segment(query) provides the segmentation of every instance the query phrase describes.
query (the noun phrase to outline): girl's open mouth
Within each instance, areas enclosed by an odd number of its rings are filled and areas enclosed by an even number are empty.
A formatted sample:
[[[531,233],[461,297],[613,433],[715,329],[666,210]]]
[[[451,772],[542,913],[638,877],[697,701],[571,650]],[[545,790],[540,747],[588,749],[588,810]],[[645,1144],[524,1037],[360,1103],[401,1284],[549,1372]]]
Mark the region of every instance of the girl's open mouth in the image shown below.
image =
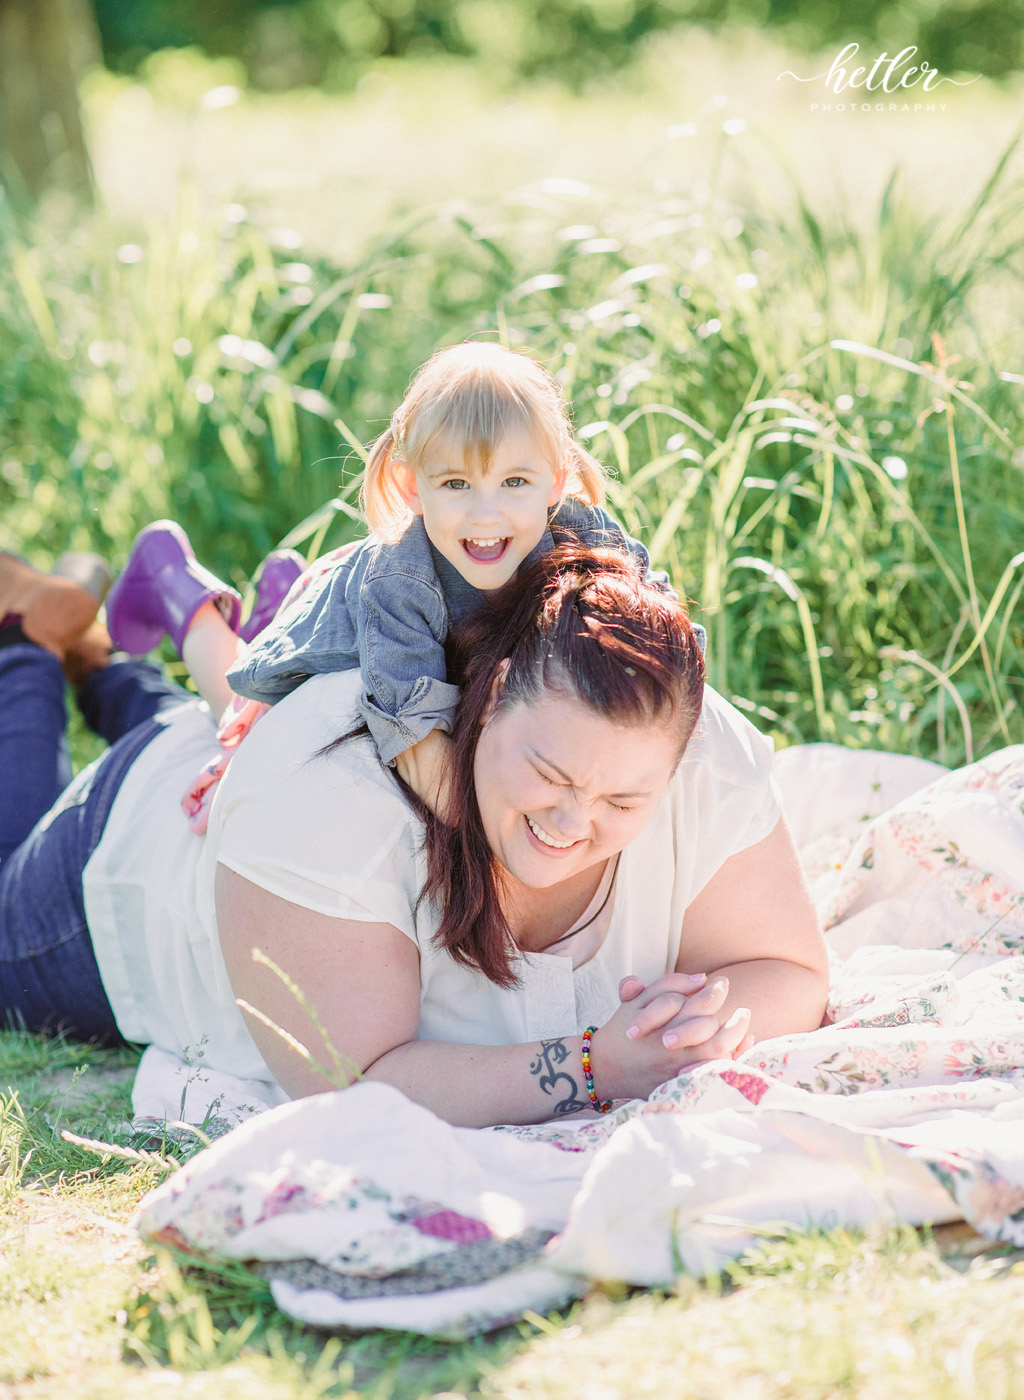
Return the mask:
[[[506,551],[511,541],[506,538],[465,539],[461,541],[463,547],[473,561],[479,563],[486,563],[495,562],[501,559]]]

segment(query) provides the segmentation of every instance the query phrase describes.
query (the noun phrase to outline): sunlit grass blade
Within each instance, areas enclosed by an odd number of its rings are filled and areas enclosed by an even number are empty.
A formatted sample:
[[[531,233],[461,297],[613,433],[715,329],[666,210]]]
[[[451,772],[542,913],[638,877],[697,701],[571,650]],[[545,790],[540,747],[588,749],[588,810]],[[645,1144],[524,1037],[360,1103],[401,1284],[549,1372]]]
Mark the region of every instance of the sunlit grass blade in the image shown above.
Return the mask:
[[[796,604],[804,639],[804,654],[810,674],[812,692],[817,720],[823,737],[832,737],[835,731],[834,722],[826,707],[824,689],[819,657],[818,643],[810,610],[806,597],[785,570],[762,559],[751,557],[742,557],[731,561],[732,570],[750,569],[761,572]]]

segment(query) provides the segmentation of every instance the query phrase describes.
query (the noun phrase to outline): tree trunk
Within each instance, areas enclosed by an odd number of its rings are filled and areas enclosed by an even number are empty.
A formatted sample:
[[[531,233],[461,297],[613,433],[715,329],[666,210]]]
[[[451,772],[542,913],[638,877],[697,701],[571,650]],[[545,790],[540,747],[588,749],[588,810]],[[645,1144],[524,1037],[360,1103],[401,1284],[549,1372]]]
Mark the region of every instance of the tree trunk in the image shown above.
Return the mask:
[[[77,88],[84,71],[101,61],[99,39],[90,0],[0,0],[0,179],[18,203],[32,205],[48,187],[64,188],[88,199],[92,185],[91,169],[80,116]]]

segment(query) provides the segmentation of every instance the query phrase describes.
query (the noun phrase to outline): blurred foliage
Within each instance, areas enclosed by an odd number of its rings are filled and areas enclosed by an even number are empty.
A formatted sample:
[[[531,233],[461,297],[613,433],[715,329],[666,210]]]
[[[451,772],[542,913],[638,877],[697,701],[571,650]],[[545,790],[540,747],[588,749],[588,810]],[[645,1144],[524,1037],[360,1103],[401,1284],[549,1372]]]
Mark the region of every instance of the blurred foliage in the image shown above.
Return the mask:
[[[715,193],[716,175],[680,190],[614,198],[572,181],[544,181],[502,201],[426,215],[394,228],[345,267],[304,256],[297,233],[260,227],[236,204],[208,228],[188,218],[129,244],[97,219],[60,238],[7,221],[0,265],[0,547],[21,547],[43,565],[64,547],[98,548],[120,560],[139,526],[163,514],[181,519],[205,561],[242,585],[267,549],[289,533],[311,553],[362,531],[354,512],[363,444],[381,430],[416,368],[437,345],[470,335],[499,336],[542,357],[573,399],[579,434],[612,469],[611,504],[701,608],[714,684],[752,710],[780,740],[830,738],[956,760],[1023,736],[1024,414],[1017,339],[1024,314],[1024,248],[1018,235],[1022,192],[1000,163],[978,195],[934,218],[921,216],[893,180],[867,233],[820,221],[798,194],[792,216],[736,208]]]
[[[677,26],[695,23],[715,30],[738,25],[772,28],[775,36],[797,50],[814,51],[859,40],[874,57],[884,49],[892,56],[909,45],[918,46],[918,57],[944,73],[967,72],[1000,77],[1024,67],[1024,0],[809,0],[143,0],[128,6],[121,0],[94,0],[107,64],[123,71],[134,71],[147,54],[159,48],[197,44],[213,54],[241,57],[255,86],[269,89],[314,84],[337,89],[351,85],[376,57],[443,53],[479,58],[508,81],[549,74],[577,86],[627,63],[640,45]]]

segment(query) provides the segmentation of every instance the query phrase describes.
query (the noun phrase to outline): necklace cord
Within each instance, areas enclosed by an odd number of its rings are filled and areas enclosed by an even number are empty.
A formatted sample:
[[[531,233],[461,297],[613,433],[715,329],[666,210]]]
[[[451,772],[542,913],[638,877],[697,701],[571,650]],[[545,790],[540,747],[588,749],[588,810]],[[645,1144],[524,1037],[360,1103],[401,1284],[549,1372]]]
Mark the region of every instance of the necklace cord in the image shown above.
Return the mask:
[[[614,867],[608,889],[600,906],[592,916],[577,928],[571,930],[555,939],[550,943],[539,949],[528,950],[537,953],[543,953],[590,927],[602,914],[609,903],[616,881],[621,855],[621,851],[616,854]]]

